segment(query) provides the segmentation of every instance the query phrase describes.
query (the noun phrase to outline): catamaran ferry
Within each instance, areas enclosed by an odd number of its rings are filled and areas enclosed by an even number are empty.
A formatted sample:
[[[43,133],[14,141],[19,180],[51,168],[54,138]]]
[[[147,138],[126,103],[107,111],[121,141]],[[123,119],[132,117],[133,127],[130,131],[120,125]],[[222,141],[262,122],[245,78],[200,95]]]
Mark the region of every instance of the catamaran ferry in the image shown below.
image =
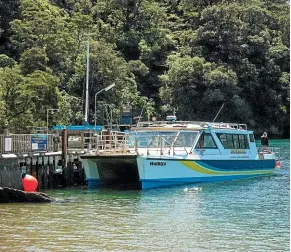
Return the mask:
[[[196,183],[230,180],[272,174],[279,158],[277,150],[269,148],[257,148],[253,132],[247,129],[247,124],[229,123],[217,123],[182,121],[157,121],[155,122],[140,122],[128,132],[107,132],[96,136],[94,140],[95,146],[88,154],[81,156],[84,166],[88,187],[92,188],[101,186],[126,185],[134,185],[138,188],[145,189]]]

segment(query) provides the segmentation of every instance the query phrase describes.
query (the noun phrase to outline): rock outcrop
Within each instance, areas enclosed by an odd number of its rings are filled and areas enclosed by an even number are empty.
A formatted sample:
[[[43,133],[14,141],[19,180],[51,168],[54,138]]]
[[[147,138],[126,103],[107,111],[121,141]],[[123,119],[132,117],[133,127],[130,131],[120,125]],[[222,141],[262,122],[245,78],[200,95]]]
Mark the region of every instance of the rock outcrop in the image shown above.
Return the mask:
[[[23,202],[32,202],[30,203],[39,202],[52,202],[53,200],[52,198],[45,194],[40,192],[26,192],[21,190],[5,187],[0,187],[0,203],[4,203]]]

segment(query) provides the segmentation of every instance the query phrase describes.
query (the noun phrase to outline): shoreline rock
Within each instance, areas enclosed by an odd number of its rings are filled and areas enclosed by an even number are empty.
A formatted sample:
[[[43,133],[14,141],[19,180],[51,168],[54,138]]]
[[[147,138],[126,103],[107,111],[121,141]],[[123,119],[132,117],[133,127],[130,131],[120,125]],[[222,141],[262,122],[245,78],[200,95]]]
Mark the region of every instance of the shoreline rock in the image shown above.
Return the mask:
[[[26,202],[30,203],[47,202],[52,202],[53,200],[52,198],[45,194],[40,192],[26,192],[21,190],[5,187],[0,187],[0,203],[17,203]]]

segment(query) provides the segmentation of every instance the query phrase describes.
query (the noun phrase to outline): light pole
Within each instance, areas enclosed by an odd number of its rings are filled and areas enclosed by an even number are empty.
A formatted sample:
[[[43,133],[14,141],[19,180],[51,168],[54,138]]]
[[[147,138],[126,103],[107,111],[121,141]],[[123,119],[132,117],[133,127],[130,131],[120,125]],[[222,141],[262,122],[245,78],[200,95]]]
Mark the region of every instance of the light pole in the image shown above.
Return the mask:
[[[95,105],[94,120],[94,124],[95,126],[94,130],[96,131],[96,99],[98,94],[104,91],[106,91],[106,92],[115,86],[115,83],[112,84],[106,87],[95,93],[95,97],[94,101]]]
[[[89,64],[90,56],[90,42],[88,39],[87,46],[87,54],[86,71],[86,92],[85,109],[85,116],[84,120],[87,124],[88,121],[88,117],[89,103],[89,66],[90,62]]]
[[[48,140],[49,123],[49,113],[50,111],[53,115],[54,112],[58,112],[60,110],[58,109],[47,109],[47,149],[48,147],[49,138]]]

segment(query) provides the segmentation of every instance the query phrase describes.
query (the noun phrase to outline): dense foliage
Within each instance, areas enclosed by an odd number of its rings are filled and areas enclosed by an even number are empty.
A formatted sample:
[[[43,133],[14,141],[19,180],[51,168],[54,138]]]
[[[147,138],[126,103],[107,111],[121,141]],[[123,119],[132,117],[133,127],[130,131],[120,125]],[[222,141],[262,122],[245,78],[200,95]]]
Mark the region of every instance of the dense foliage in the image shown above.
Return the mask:
[[[87,41],[90,42],[89,95],[90,107],[89,122],[94,122],[95,95],[98,91],[115,82],[115,87],[106,92],[101,92],[97,97],[97,122],[104,124],[110,116],[117,123],[124,107],[143,109],[147,117],[155,116],[163,120],[164,116],[175,111],[179,120],[203,120],[212,121],[223,103],[224,107],[216,120],[246,123],[253,129],[288,137],[290,128],[289,39],[289,3],[282,0],[135,0],[16,0],[12,1],[0,0],[0,131],[6,128],[16,131],[23,131],[32,126],[46,126],[46,123],[77,124],[83,122],[86,73],[86,61]],[[52,116],[53,109],[59,110]]]

